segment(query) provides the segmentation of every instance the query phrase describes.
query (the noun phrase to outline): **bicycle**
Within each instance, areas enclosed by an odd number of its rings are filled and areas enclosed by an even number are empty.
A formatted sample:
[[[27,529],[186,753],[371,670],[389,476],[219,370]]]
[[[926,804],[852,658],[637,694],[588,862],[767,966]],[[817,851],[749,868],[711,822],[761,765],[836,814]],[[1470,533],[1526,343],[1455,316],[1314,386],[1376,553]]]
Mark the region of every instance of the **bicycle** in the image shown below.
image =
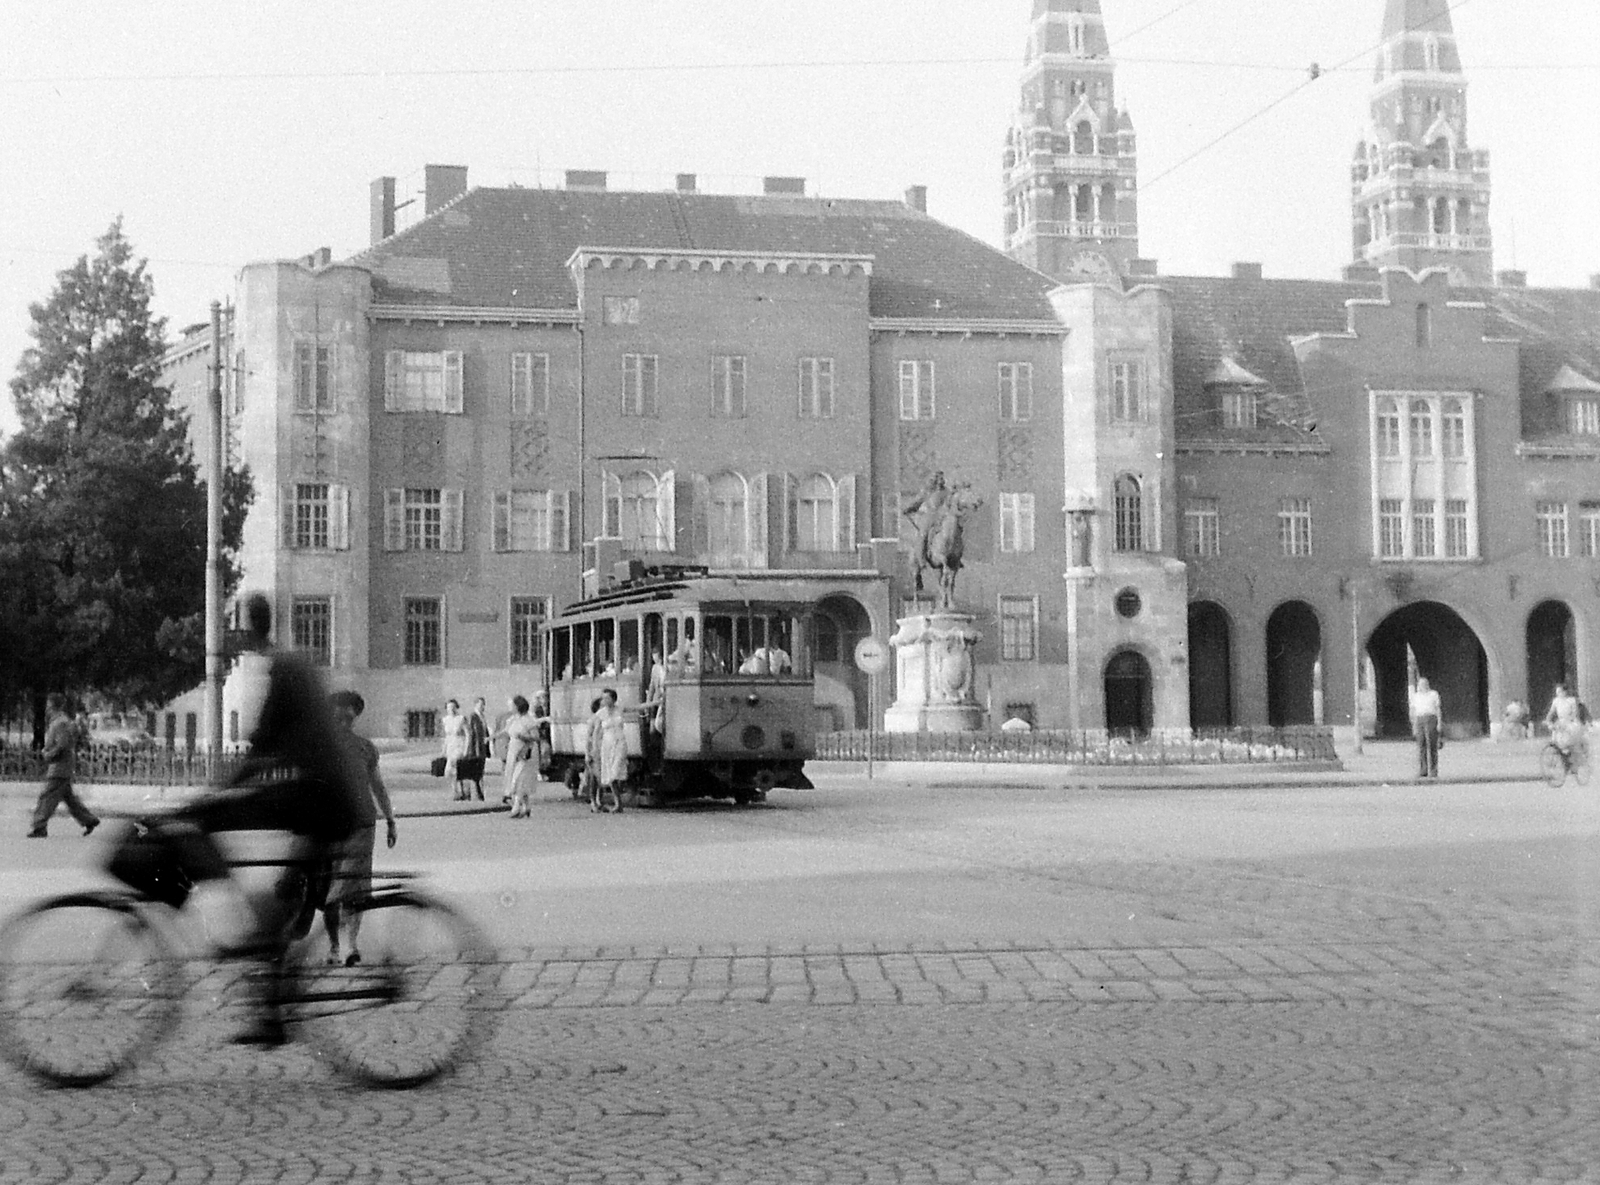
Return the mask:
[[[86,891],[43,899],[0,925],[0,1056],[46,1084],[82,1088],[107,1081],[150,1052],[177,1027],[183,999],[214,967],[251,957],[253,952],[203,939],[198,950],[185,955],[179,921],[194,883],[195,831],[159,818],[137,820],[114,845],[110,865],[143,866],[134,890]],[[281,964],[254,968],[249,975],[271,977],[288,1036],[309,1041],[339,1072],[364,1085],[391,1088],[417,1087],[452,1069],[484,1039],[490,998],[491,951],[475,927],[451,905],[413,886],[417,873],[375,873],[371,893],[344,908],[361,914],[361,960],[353,966],[331,958],[322,926],[313,926],[317,881],[309,874],[290,877],[298,897],[298,938]],[[309,867],[308,861],[292,859],[223,861],[219,871],[237,886],[236,870],[248,867]]]
[[[1548,785],[1553,788],[1561,788],[1570,772],[1578,785],[1585,786],[1589,784],[1592,772],[1591,760],[1587,745],[1579,744],[1567,749],[1552,741],[1543,746],[1540,757],[1540,769]]]

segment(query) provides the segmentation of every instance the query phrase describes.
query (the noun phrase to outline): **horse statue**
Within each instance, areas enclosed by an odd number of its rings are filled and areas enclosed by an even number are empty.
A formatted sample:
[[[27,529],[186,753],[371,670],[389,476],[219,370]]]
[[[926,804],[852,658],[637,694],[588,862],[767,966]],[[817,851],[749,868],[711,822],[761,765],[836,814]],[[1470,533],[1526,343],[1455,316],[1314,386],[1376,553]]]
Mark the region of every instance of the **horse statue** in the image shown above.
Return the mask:
[[[939,573],[935,608],[942,611],[955,610],[955,579],[961,568],[964,548],[963,519],[983,505],[983,499],[972,493],[969,482],[960,482],[948,488],[941,471],[931,477],[919,496],[904,508],[904,513],[918,523],[919,535],[912,558],[915,588],[920,594],[924,589],[924,571],[931,568]],[[919,511],[924,515],[920,521],[915,518]]]

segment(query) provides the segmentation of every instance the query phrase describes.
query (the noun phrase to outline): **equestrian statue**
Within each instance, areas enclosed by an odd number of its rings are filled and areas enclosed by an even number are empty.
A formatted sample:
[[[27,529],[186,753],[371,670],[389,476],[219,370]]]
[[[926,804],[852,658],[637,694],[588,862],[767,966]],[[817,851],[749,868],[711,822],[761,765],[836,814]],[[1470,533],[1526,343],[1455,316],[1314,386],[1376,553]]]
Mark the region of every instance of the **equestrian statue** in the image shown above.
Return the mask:
[[[955,578],[961,568],[964,546],[963,519],[984,504],[982,498],[971,492],[970,482],[960,482],[948,487],[942,470],[931,475],[918,495],[902,511],[916,526],[918,534],[912,557],[915,588],[920,594],[924,589],[924,571],[930,568],[938,572],[938,586],[935,607],[938,611],[955,611]]]

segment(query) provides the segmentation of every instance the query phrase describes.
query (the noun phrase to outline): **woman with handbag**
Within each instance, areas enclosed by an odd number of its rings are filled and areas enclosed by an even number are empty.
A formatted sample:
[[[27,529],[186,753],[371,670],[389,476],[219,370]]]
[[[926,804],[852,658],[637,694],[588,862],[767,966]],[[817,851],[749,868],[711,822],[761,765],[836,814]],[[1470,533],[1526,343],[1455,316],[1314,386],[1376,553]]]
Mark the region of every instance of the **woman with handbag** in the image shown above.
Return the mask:
[[[469,737],[467,718],[461,713],[458,701],[452,698],[446,702],[445,711],[440,723],[445,763],[444,777],[454,784],[454,801],[467,800],[470,796],[460,768],[460,762],[466,756]]]
[[[510,701],[513,714],[506,722],[503,732],[507,739],[506,796],[511,806],[510,818],[529,817],[532,792],[538,775],[538,761],[539,719],[530,713],[528,700],[520,695],[514,695]]]

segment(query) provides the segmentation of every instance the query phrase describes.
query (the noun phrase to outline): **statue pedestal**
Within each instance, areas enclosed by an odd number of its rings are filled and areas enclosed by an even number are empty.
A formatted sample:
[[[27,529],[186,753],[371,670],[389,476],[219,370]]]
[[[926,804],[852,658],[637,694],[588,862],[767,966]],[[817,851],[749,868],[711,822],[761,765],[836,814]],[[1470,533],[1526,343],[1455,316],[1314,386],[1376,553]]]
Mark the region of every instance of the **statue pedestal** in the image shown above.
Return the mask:
[[[898,698],[885,712],[884,727],[890,733],[978,731],[984,727],[984,708],[975,700],[975,663],[972,651],[982,635],[973,626],[974,616],[955,612],[941,611],[900,619],[898,632],[889,641],[896,651]]]

